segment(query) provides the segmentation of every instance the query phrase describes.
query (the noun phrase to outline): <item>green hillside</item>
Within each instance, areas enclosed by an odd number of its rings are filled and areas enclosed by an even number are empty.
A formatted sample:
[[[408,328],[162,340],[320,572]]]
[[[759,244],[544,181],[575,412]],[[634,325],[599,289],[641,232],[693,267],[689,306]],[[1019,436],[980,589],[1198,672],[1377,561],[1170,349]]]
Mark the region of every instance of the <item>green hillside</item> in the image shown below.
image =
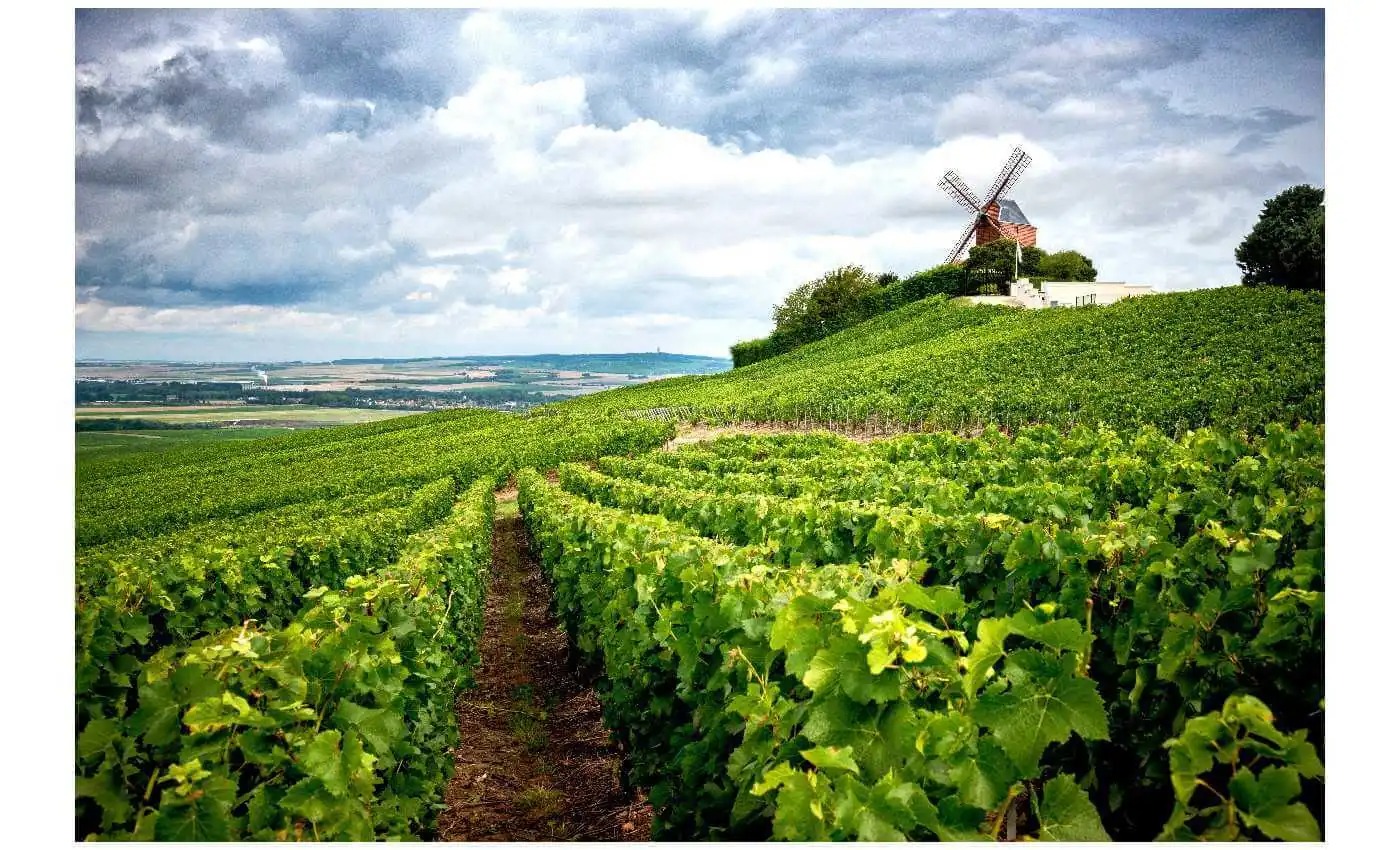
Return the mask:
[[[1111,306],[1037,311],[953,302],[938,296],[917,302],[778,357],[718,375],[680,378],[596,394],[567,403],[570,410],[615,411],[662,410],[705,420],[895,424],[973,431],[991,423],[1012,429],[1037,421],[1061,426],[1101,422],[1119,426],[1152,424],[1174,433],[1208,424],[1257,430],[1263,422],[1323,419],[1324,301],[1319,294],[1233,287],[1130,299]]]
[[[587,396],[520,415],[460,409],[262,439],[78,458],[75,507],[75,836],[108,839],[243,840],[435,838],[463,718],[488,709],[458,698],[504,633],[487,634],[487,595],[506,558],[537,559],[548,580],[529,585],[592,666],[607,728],[627,746],[631,787],[650,789],[655,837],[846,839],[1321,837],[1324,490],[1324,385],[1322,296],[1238,288],[1143,297],[1107,307],[1024,311],[928,298],[778,357],[722,374],[671,379]],[[664,452],[679,419],[914,426],[979,434],[912,434],[864,444],[830,434],[745,436]],[[1210,756],[1196,740],[1249,729],[1232,754]],[[1075,709],[1029,730],[1021,720],[1068,697]],[[497,516],[496,494],[515,476],[519,512]]]

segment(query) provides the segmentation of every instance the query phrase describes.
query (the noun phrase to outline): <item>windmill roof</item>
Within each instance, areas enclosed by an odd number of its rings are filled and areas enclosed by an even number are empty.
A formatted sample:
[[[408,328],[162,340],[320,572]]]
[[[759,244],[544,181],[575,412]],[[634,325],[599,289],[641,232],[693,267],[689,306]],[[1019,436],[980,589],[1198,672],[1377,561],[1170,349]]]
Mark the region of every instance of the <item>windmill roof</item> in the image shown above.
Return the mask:
[[[1030,225],[1030,223],[1023,212],[1015,201],[1010,199],[1003,199],[998,202],[999,208],[998,220],[1011,224]]]

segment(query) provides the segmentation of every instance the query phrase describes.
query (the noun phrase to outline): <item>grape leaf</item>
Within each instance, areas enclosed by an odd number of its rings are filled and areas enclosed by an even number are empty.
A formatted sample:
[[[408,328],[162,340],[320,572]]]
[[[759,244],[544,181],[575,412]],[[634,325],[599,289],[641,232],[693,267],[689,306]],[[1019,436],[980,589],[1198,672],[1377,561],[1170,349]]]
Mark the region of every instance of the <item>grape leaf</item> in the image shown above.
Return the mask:
[[[100,753],[121,736],[121,729],[118,721],[111,718],[99,718],[88,723],[77,739],[77,747],[79,755],[84,759],[88,759]]]
[[[331,730],[320,733],[298,752],[298,763],[307,775],[319,779],[325,788],[334,796],[344,796],[348,789],[348,778],[342,761],[340,747],[341,735],[339,731]]]
[[[1072,731],[1089,740],[1107,738],[1107,718],[1102,700],[1090,680],[1063,673],[1048,682],[1020,683],[1003,693],[985,695],[978,700],[973,711],[974,720],[987,727],[1025,776],[1037,773],[1041,756],[1048,744],[1066,741]]]
[[[859,775],[860,770],[852,756],[852,749],[849,745],[844,747],[819,747],[801,751],[802,757],[817,768],[848,771]]]
[[[1076,785],[1070,776],[1062,774],[1047,781],[1043,787],[1037,813],[1040,824],[1040,840],[1089,842],[1111,840],[1104,829],[1097,811],[1086,793]]]

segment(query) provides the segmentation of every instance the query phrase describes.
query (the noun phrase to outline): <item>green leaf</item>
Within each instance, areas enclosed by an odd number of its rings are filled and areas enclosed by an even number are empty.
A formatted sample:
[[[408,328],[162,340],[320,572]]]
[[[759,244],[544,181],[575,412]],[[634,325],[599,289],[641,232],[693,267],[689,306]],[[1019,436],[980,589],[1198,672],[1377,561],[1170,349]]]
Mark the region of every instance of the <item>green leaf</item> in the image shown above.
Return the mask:
[[[1209,771],[1215,762],[1218,742],[1226,741],[1231,735],[1217,712],[1201,717],[1187,721],[1182,735],[1167,741],[1172,782],[1177,800],[1183,804],[1189,802],[1197,787],[1197,777]]]
[[[985,695],[977,701],[973,711],[974,719],[991,730],[998,742],[1026,777],[1037,773],[1041,756],[1048,744],[1066,741],[1072,731],[1089,740],[1107,739],[1107,714],[1092,681],[1064,673],[1047,682],[1021,682],[1005,693]]]
[[[191,800],[179,799],[162,805],[157,814],[154,826],[154,836],[157,841],[197,842],[227,841],[232,839],[231,824],[226,807],[212,797],[203,796]]]
[[[980,620],[977,627],[977,640],[972,647],[968,659],[968,666],[964,681],[964,693],[970,698],[975,696],[985,683],[992,667],[1005,656],[1004,642],[1011,632],[1011,623],[1007,618]]]
[[[760,782],[753,787],[752,793],[756,795],[766,794],[774,789],[778,791],[773,818],[773,838],[780,840],[827,840],[829,831],[823,820],[819,788],[828,787],[818,785],[818,775],[796,770],[790,765],[785,763],[768,771]]]
[[[372,753],[386,759],[393,758],[395,745],[406,738],[408,733],[402,717],[386,708],[368,709],[342,698],[333,717],[337,726],[347,730],[352,730],[365,742]]]
[[[306,777],[291,786],[279,802],[280,809],[292,815],[303,817],[314,823],[326,821],[339,802],[331,796],[319,779],[312,777]]]
[[[121,727],[117,720],[110,718],[101,718],[89,722],[77,739],[77,747],[79,755],[84,759],[89,759],[105,751],[109,745],[121,737]]]
[[[919,826],[935,834],[940,826],[938,813],[920,786],[912,782],[895,782],[893,774],[887,774],[876,788],[877,795],[872,801],[906,834],[915,832]]]
[[[180,706],[174,699],[172,684],[168,679],[144,685],[139,688],[140,699],[139,706],[128,720],[129,733],[139,737],[149,746],[165,746],[177,740],[180,732]]]
[[[820,693],[824,691],[830,686],[839,682],[840,672],[840,661],[836,653],[829,649],[821,649],[813,656],[811,662],[802,677],[802,683],[815,693]]]
[[[892,842],[902,842],[908,839],[898,829],[868,809],[861,812],[858,818],[858,825],[857,838],[861,841]]]
[[[173,686],[175,699],[183,703],[188,704],[219,695],[222,691],[222,686],[205,668],[197,664],[185,664],[175,669],[169,680]]]
[[[1069,776],[1062,774],[1051,779],[1044,784],[1036,814],[1040,823],[1039,836],[1041,840],[1086,842],[1109,841],[1109,837],[1104,829],[1099,815],[1088,796]]]
[[[1266,835],[1277,840],[1299,842],[1317,842],[1321,840],[1320,827],[1313,816],[1302,803],[1293,803],[1272,809],[1266,813],[1241,813],[1246,823],[1258,829]]]
[[[1292,768],[1270,766],[1263,769],[1257,777],[1247,768],[1243,768],[1230,782],[1230,791],[1246,824],[1256,828],[1272,838],[1290,841],[1320,841],[1320,830],[1314,818],[1301,803],[1291,802],[1302,792],[1298,772]]]
[[[1016,633],[1039,642],[1050,648],[1062,651],[1084,652],[1087,648],[1089,636],[1078,622],[1068,619],[1057,619],[1042,623],[1038,622],[1033,611],[1021,611],[1013,618],[1012,625]]]
[[[949,765],[949,774],[956,784],[960,799],[967,804],[988,810],[995,808],[1005,797],[1017,777],[1017,768],[995,741],[982,736],[978,739],[976,758],[969,758],[964,754]]]
[[[144,645],[149,641],[153,631],[152,625],[147,615],[137,612],[122,615],[120,626],[121,632],[129,638],[135,645]]]
[[[882,707],[877,720],[873,723],[862,724],[852,742],[857,762],[866,776],[883,776],[902,767],[907,759],[914,755],[919,726],[914,710],[904,700],[898,700]]]
[[[330,730],[321,733],[299,750],[297,760],[306,775],[317,778],[331,794],[338,797],[346,794],[348,785],[348,778],[342,761],[340,747],[341,735],[340,731]]]
[[[936,616],[954,617],[959,615],[967,608],[960,592],[955,588],[947,586],[924,587],[911,581],[899,584],[896,592],[898,600],[906,605]]]
[[[278,811],[271,801],[271,796],[268,791],[268,786],[263,785],[254,789],[250,796],[246,806],[247,821],[246,826],[247,833],[246,837],[250,837],[261,830],[270,828],[274,825]]]
[[[126,822],[134,811],[132,804],[121,784],[115,768],[110,767],[100,771],[94,776],[77,776],[76,781],[76,797],[93,799],[103,811],[103,828],[109,828],[117,824]]]
[[[812,704],[801,729],[802,735],[812,742],[819,745],[843,745],[852,741],[856,728],[860,725],[864,712],[862,707],[838,692]]]
[[[270,726],[272,721],[253,709],[244,697],[230,692],[224,692],[218,697],[213,697],[201,700],[193,705],[185,713],[182,719],[185,725],[191,733],[214,732],[238,725],[249,726]]]
[[[847,771],[858,775],[860,771],[852,755],[852,746],[838,747],[819,747],[801,751],[802,757],[815,766],[822,769],[838,770]]]

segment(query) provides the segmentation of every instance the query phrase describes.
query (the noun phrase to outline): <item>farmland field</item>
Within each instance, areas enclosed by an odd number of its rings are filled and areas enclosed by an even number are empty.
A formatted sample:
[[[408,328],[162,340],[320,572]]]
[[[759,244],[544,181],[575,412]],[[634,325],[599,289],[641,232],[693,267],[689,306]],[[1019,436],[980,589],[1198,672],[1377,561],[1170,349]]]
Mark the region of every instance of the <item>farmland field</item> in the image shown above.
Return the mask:
[[[481,654],[509,652],[515,666],[539,665],[523,621],[557,618],[603,722],[626,754],[616,774],[648,804],[618,798],[627,819],[564,834],[617,836],[646,822],[657,839],[1317,839],[1322,835],[1325,489],[1323,298],[1238,288],[1140,298],[1106,307],[1025,312],[927,299],[772,359],[718,375],[665,379],[512,414],[461,409],[232,441],[153,430],[151,438],[82,434],[94,442],[182,440],[160,451],[80,449],[76,505],[76,838],[384,840],[469,835],[485,791],[453,773],[457,763],[549,782],[548,746],[569,727],[537,693],[548,684]],[[520,789],[511,813],[547,839],[550,821],[572,817],[559,781]],[[675,448],[679,428],[741,422],[812,433],[723,436]],[[517,762],[503,763],[458,731],[494,729]],[[518,488],[519,515],[503,526],[493,502]],[[897,434],[861,443],[814,427]],[[505,597],[489,578],[507,573],[514,583]],[[155,409],[139,417],[199,415]]]
[[[1316,428],[1272,428],[1256,441],[1209,429],[1174,440],[1148,429],[1131,436],[1083,427],[1063,435],[1041,425],[1010,440],[995,430],[978,439],[936,433],[859,444],[831,435],[730,437],[665,453],[561,466],[557,486],[530,472],[521,475],[521,505],[577,644],[602,669],[605,717],[637,756],[638,775],[667,806],[657,828],[667,837],[903,840],[965,840],[1036,808],[1015,833],[1080,840],[1258,836],[1317,841],[1319,830],[1306,805],[1320,803],[1321,678],[1299,681],[1294,671],[1321,669],[1322,435]],[[1222,776],[1174,731],[1242,722],[1265,741],[1253,745],[1251,768]],[[1293,788],[1249,799],[1237,784],[1257,774]],[[1221,818],[1197,792],[1198,777],[1242,812]],[[1251,817],[1265,805],[1288,813],[1276,821]],[[683,733],[693,720],[714,733],[694,740]],[[1243,721],[1228,716],[1237,697],[1251,714]]]
[[[76,451],[79,459],[113,453],[158,451],[194,443],[255,440],[285,434],[289,428],[270,428],[248,427],[244,428],[177,429],[150,431],[141,430],[102,432],[76,432]]]
[[[412,411],[358,408],[336,408],[301,405],[235,405],[206,404],[202,405],[91,405],[75,408],[76,419],[103,419],[107,418],[136,419],[175,423],[236,423],[240,426],[254,426],[261,422],[321,424],[350,424],[376,421],[406,415]]]

